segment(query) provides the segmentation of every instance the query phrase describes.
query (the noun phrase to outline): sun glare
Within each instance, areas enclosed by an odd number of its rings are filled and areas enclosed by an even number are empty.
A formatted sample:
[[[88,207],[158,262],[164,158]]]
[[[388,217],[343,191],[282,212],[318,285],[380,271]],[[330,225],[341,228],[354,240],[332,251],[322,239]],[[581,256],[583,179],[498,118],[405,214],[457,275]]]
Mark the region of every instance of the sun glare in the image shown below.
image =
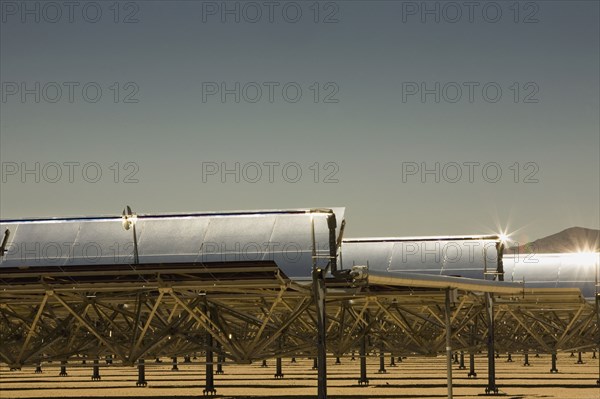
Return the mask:
[[[502,243],[506,243],[510,240],[510,236],[506,233],[505,232],[501,232],[498,236],[499,236],[499,238]]]
[[[579,251],[571,254],[572,259],[578,263],[583,264],[589,264],[600,263],[600,253],[597,253],[589,251]]]

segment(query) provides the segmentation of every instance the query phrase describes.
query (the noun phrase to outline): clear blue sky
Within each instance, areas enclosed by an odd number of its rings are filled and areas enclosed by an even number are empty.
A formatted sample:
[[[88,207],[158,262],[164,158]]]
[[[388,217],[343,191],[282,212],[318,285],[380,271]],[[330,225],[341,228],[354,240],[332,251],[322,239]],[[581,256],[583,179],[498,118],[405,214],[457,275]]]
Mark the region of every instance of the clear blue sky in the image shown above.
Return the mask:
[[[347,206],[347,236],[425,235],[490,233],[506,226],[522,242],[575,226],[600,228],[599,1],[480,1],[470,8],[464,2],[342,1],[249,2],[146,1],[53,2],[0,0],[0,154],[2,165],[0,217],[118,214],[127,203],[138,213],[335,206]]]

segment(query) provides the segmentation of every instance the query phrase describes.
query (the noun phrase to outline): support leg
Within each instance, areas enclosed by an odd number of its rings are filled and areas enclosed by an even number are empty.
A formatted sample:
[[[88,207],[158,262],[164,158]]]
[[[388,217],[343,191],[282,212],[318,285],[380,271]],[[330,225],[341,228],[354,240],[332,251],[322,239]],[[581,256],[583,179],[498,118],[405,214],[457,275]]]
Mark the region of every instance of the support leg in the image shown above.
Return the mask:
[[[578,359],[576,363],[577,364],[584,364],[583,360],[582,359],[582,352],[578,352]]]
[[[383,350],[380,351],[379,360],[380,366],[378,372],[379,373],[385,373],[387,372],[385,368],[385,355],[383,351]]]
[[[451,318],[450,290],[451,289],[446,289],[445,294],[445,318],[446,338],[447,372],[447,399],[453,399],[453,388],[452,365],[452,356],[451,339],[452,335]]]
[[[507,358],[507,362],[513,362],[512,355],[513,354],[509,353]]]
[[[262,362],[261,366],[262,368],[266,368],[268,367],[267,362],[267,361],[265,358]]]
[[[145,360],[143,359],[139,359],[138,364],[138,381],[136,382],[136,386],[139,387],[145,387],[147,386],[147,382],[145,378]]]
[[[312,272],[313,282],[313,292],[317,313],[316,311],[317,327],[317,350],[318,374],[317,399],[327,399],[327,381],[326,348],[326,302],[325,271],[316,267]]]
[[[214,360],[212,348],[213,348],[214,342],[212,335],[209,332],[207,339],[206,359],[205,372],[205,387],[203,390],[203,395],[216,395],[216,390],[214,384],[214,366],[213,362]],[[209,318],[214,319],[214,314],[208,305],[205,308]]]
[[[475,371],[475,364],[474,353],[470,352],[469,356],[470,370],[468,374],[468,378],[472,378],[471,377],[475,378],[477,377],[477,373]]]
[[[273,376],[277,379],[281,379],[285,376],[284,375],[282,372],[282,361],[281,357],[277,357],[279,358],[276,358],[276,372]]]
[[[93,361],[93,369],[92,378],[91,376],[92,381],[100,381],[101,379],[100,373],[99,370],[99,359],[97,356]]]
[[[294,357],[291,358],[291,363],[297,363],[296,358]]]
[[[524,362],[523,366],[530,366],[529,359],[529,355],[527,351],[526,351],[524,355]]]
[[[212,395],[216,394],[216,390],[214,386],[214,372],[213,357],[213,353],[211,349],[207,349],[206,354],[206,368],[205,383],[205,387],[203,390],[203,395]],[[209,341],[209,347],[213,346],[212,345],[212,336],[210,336]]]
[[[556,353],[552,353],[551,358],[552,366],[550,370],[550,373],[558,373],[557,364],[557,355]]]
[[[275,376],[274,374],[275,379],[281,379],[285,376],[282,372],[282,359],[279,355],[276,359],[276,369]],[[279,350],[281,352],[283,348],[283,340],[281,337],[278,344]]]
[[[60,371],[59,376],[68,376],[66,368],[67,362],[66,360],[62,360],[61,363]]]
[[[600,326],[600,292],[596,287],[596,324],[598,326]],[[600,388],[600,355],[599,353],[598,360],[598,378],[596,381],[596,386],[597,384]],[[598,278],[600,277],[597,273],[596,275],[596,286],[597,287],[600,287],[598,283]],[[598,272],[600,272],[600,269],[598,269],[599,265],[597,263],[596,265]],[[598,352],[600,352],[600,343],[598,343]],[[593,357],[595,360],[596,356],[596,351],[594,351],[594,355]]]
[[[488,329],[487,343],[488,359],[488,384],[485,389],[485,394],[498,394],[499,390],[496,385],[495,374],[495,351],[494,344],[495,346],[494,327],[493,298],[490,293],[485,293],[485,299],[487,315]]]
[[[390,362],[389,366],[392,367],[396,367],[395,358],[395,357],[392,353],[390,357]]]
[[[366,333],[360,340],[360,349],[359,353],[360,361],[360,377],[358,381],[358,385],[369,385],[369,380],[367,379],[366,360],[367,352],[366,348],[367,344],[367,338]]]
[[[172,357],[172,367],[171,371],[179,371],[178,366],[178,361],[176,356]]]
[[[459,365],[459,369],[462,370],[466,369],[464,359],[464,351],[460,351]]]
[[[223,353],[222,352],[222,347],[221,345],[218,341],[217,344],[218,351],[217,358],[217,368],[215,372],[215,374],[219,375],[224,374],[223,368],[223,364],[225,361],[225,357]]]
[[[215,374],[219,375],[224,374],[223,367],[223,363],[225,362],[225,358],[223,355],[219,354],[217,357],[217,368],[215,372]]]
[[[186,355],[185,354],[183,363],[191,363],[191,359],[190,355]]]

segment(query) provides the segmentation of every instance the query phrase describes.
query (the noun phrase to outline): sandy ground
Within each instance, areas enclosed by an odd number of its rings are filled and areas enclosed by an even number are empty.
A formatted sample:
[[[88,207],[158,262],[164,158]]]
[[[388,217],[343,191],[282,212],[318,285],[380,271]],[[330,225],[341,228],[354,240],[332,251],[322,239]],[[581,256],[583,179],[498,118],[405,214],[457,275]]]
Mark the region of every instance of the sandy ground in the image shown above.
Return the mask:
[[[137,369],[101,364],[101,381],[91,381],[90,362],[85,366],[73,363],[68,366],[68,376],[59,377],[59,363],[44,365],[43,374],[35,374],[33,366],[11,372],[4,366],[0,368],[0,398],[91,397],[201,397],[204,386],[204,366],[198,359],[189,364],[179,363],[179,371],[171,371],[171,365],[164,359],[163,365],[148,361],[146,371],[147,387],[136,387]],[[342,364],[336,365],[334,359],[328,359],[328,398],[412,398],[429,399],[447,397],[445,358],[406,358],[395,367],[389,367],[389,357],[385,357],[387,373],[378,374],[379,361],[377,356],[368,357],[368,370],[369,386],[359,386],[357,382],[359,374],[359,362],[348,357],[342,359]],[[600,399],[600,388],[595,384],[598,377],[598,359],[592,359],[592,353],[583,354],[584,365],[576,364],[577,358],[566,354],[559,354],[558,363],[559,374],[550,374],[550,357],[544,354],[538,358],[530,356],[531,367],[524,367],[522,355],[514,355],[512,363],[507,362],[506,355],[497,360],[497,384],[504,397],[519,399],[540,398],[563,399]],[[298,359],[297,363],[291,363],[289,358],[283,360],[284,379],[274,379],[275,360],[268,360],[268,367],[262,368],[260,362],[250,365],[225,364],[223,375],[214,375],[218,398],[277,398],[300,399],[316,397],[316,371],[312,370],[312,359]],[[459,370],[457,365],[453,364],[454,396],[458,398],[477,398],[483,395],[487,377],[487,365],[485,357],[477,356],[476,361],[477,378],[467,378],[469,357],[465,358],[467,370]]]

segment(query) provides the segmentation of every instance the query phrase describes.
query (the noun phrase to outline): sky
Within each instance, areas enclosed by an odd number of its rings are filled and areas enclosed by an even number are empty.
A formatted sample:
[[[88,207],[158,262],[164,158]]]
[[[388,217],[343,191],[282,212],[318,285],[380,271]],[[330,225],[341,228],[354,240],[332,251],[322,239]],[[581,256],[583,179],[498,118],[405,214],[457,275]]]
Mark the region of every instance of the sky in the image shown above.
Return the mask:
[[[0,157],[1,163],[0,218],[118,215],[127,204],[139,214],[227,210],[346,207],[346,237],[485,234],[506,231],[520,244],[574,226],[600,229],[600,33],[599,1],[270,1],[0,1]]]

